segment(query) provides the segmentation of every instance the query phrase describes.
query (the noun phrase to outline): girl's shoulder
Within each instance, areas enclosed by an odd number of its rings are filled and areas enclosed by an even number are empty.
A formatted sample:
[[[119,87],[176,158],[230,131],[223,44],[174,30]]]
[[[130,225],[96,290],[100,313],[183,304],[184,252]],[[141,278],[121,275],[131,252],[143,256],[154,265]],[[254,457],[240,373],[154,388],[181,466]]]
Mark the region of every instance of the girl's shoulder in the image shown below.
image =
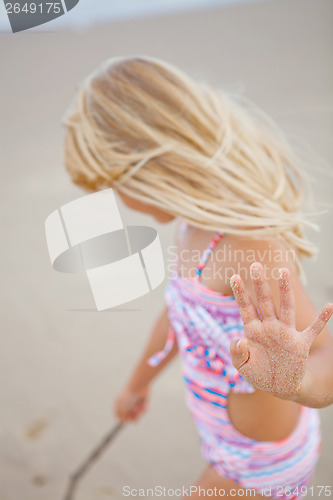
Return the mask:
[[[294,252],[287,249],[278,238],[257,238],[241,236],[225,232],[216,245],[210,245],[216,235],[216,231],[205,230],[180,221],[176,229],[176,238],[178,261],[184,276],[194,276],[196,268],[205,252],[209,254],[205,264],[205,269],[202,273],[201,280],[203,284],[222,293],[231,294],[230,279],[233,274],[239,274],[244,279],[248,279],[250,265],[254,262],[261,262],[269,274],[278,274],[278,270],[282,267],[287,267],[292,270],[296,269]]]
[[[235,262],[266,261],[277,262],[295,260],[295,250],[287,249],[283,243],[278,237],[264,238],[253,237],[250,230],[248,236],[238,235],[226,232],[219,233],[223,235],[217,246],[220,250],[223,247],[228,250],[228,257]],[[179,220],[176,229],[176,238],[177,242],[182,248],[190,250],[206,248],[217,233],[216,231],[202,229],[189,224],[183,220]]]

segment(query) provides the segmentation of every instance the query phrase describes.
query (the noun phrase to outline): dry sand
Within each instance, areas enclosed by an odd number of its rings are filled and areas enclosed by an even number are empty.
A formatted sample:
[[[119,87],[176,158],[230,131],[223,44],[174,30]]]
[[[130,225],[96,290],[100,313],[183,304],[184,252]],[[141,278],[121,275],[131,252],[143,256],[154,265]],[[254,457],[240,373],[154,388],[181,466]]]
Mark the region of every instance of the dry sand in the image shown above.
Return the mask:
[[[163,303],[163,286],[147,296],[107,312],[97,314],[85,276],[57,274],[50,266],[44,235],[44,221],[48,214],[65,203],[84,194],[69,182],[63,166],[61,117],[73,95],[76,83],[105,58],[117,55],[145,54],[168,60],[200,78],[228,89],[243,90],[277,120],[291,138],[310,146],[327,162],[332,173],[333,89],[332,83],[333,38],[332,25],[333,3],[329,0],[283,0],[196,12],[100,26],[78,32],[25,33],[1,36],[1,111],[3,208],[2,241],[2,318],[0,359],[1,375],[0,500],[60,500],[68,474],[113,423],[112,402],[125,381]],[[179,365],[178,360],[162,374],[156,385],[150,411],[140,422],[125,429],[85,481],[77,496],[78,500],[120,499],[122,486],[145,487],[156,485],[175,487],[192,483],[204,467],[199,451],[198,438],[189,414],[184,405]],[[333,297],[332,276],[332,208],[319,218],[321,233],[311,235],[320,248],[320,258],[306,265],[309,293],[318,307]],[[313,485],[332,485],[332,460],[333,438],[331,423],[333,407],[321,410],[323,425],[323,451]],[[332,197],[333,180],[318,169],[318,158],[310,159],[316,198],[327,203]],[[172,243],[174,225],[159,226],[150,218],[127,210],[121,205],[125,223],[150,224],[158,229],[164,248]]]

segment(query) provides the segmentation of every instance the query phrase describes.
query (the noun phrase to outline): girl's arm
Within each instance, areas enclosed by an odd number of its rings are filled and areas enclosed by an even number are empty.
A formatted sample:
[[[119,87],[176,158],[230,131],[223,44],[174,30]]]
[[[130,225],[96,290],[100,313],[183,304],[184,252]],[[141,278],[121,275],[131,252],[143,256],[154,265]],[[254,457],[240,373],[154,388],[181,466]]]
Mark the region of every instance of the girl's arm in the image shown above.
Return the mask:
[[[291,399],[296,402],[305,406],[316,408],[321,408],[333,404],[333,370],[332,366],[333,354],[333,341],[331,337],[320,344],[319,346],[311,348],[306,370],[300,391],[295,394]]]
[[[319,327],[323,328],[319,336],[315,335],[314,340],[310,348],[309,355],[306,365],[306,369],[301,388],[291,399],[300,404],[306,406],[319,408],[327,406],[333,403],[333,338],[325,324],[325,315],[328,322],[331,307],[325,310],[323,317],[319,321]],[[290,282],[294,296],[296,329],[300,332],[306,330],[308,326],[312,324],[318,316],[318,312],[308,296],[295,271],[290,270]],[[272,288],[273,299],[278,304],[278,288],[275,283],[275,288]]]
[[[310,347],[309,354],[306,365],[306,370],[302,382],[301,389],[290,398],[294,401],[305,406],[314,407],[318,408],[327,406],[333,403],[333,339],[328,329],[325,325],[329,318],[329,314],[333,307],[329,306],[329,308],[324,310],[323,316],[319,321],[318,327],[323,329],[319,336],[319,332],[314,334],[314,340]],[[310,325],[314,322],[318,315],[318,312],[308,296],[295,271],[289,270],[291,288],[294,298],[291,298],[295,305],[295,315],[296,331],[303,332]],[[278,287],[276,285],[271,287],[274,302],[279,304],[278,291]]]
[[[287,260],[281,278],[277,278],[277,266],[273,267],[272,262],[263,261],[263,266],[257,263],[251,266],[253,275],[235,276],[233,280],[233,291],[241,312],[246,338],[237,345],[233,341],[231,348],[233,363],[243,377],[255,387],[269,392],[283,399],[289,399],[305,406],[314,407],[324,407],[333,403],[333,339],[325,326],[333,312],[333,304],[327,304],[319,316],[301,284],[294,266]],[[261,312],[262,319],[258,317],[257,308]],[[278,265],[283,267],[284,261]]]
[[[151,335],[145,349],[136,365],[131,375],[127,384],[116,400],[114,408],[115,413],[119,420],[124,422],[137,419],[147,407],[147,403],[150,390],[150,384],[152,381],[175,356],[178,351],[178,346],[175,338],[171,349],[165,357],[155,366],[148,365],[148,360],[154,355],[165,347],[170,327],[170,323],[168,317],[168,308],[165,307],[155,324]],[[179,225],[176,232],[176,240],[177,242]]]
[[[147,408],[147,405],[150,389],[149,385],[156,376],[168,363],[175,355],[178,351],[177,342],[175,341],[172,348],[161,362],[155,367],[148,365],[148,359],[157,352],[163,349],[165,345],[169,328],[169,322],[166,308],[160,316],[156,323],[146,347],[130,378],[128,383],[118,396],[115,402],[114,410],[118,419],[123,422],[136,420]]]
[[[157,375],[174,357],[178,351],[177,341],[175,340],[172,349],[162,361],[158,365],[153,367],[148,364],[148,359],[156,353],[164,348],[170,326],[167,312],[169,311],[166,307],[159,317],[154,327],[151,335],[144,351],[131,375],[126,388],[133,393],[139,393],[150,384],[150,383]]]

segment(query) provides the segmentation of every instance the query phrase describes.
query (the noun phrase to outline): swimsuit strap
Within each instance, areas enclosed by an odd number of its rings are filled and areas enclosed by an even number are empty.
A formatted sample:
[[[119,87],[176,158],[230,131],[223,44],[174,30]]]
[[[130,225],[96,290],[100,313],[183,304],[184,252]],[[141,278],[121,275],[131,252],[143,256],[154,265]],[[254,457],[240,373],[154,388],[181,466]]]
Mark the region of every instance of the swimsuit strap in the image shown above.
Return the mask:
[[[203,269],[205,266],[213,250],[224,234],[222,233],[216,233],[216,234],[207,247],[203,253],[199,261],[199,263],[196,270],[196,274],[194,279],[199,280],[200,277]]]
[[[166,357],[173,347],[175,341],[176,335],[174,330],[171,326],[169,328],[165,345],[163,349],[157,352],[148,359],[147,362],[150,366],[156,366],[162,362]],[[205,265],[211,253],[224,234],[225,233],[216,233],[216,234],[207,247],[203,253],[201,257],[198,265],[196,270],[196,274],[194,279],[199,280],[200,276]],[[187,221],[182,221],[179,228],[179,234],[182,234],[185,230],[187,226]]]
[[[186,229],[188,225],[188,223],[184,220],[182,220],[179,226],[178,233],[181,236],[183,234]]]
[[[213,250],[217,244],[224,235],[224,233],[216,233],[216,234],[207,247],[203,253],[199,261],[199,263],[196,269],[196,274],[194,278],[194,279],[199,280],[200,277],[203,269],[205,266]],[[187,228],[188,224],[185,220],[182,220],[180,225],[179,227],[178,234],[181,236]]]

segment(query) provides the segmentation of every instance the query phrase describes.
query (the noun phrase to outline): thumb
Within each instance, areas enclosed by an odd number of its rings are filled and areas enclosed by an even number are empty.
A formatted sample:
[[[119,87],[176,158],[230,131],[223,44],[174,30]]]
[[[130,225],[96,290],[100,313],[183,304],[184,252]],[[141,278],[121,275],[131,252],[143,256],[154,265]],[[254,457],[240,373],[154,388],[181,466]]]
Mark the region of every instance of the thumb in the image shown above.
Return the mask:
[[[235,340],[231,343],[230,347],[231,359],[234,366],[238,371],[246,364],[250,357],[248,342],[246,338]]]

